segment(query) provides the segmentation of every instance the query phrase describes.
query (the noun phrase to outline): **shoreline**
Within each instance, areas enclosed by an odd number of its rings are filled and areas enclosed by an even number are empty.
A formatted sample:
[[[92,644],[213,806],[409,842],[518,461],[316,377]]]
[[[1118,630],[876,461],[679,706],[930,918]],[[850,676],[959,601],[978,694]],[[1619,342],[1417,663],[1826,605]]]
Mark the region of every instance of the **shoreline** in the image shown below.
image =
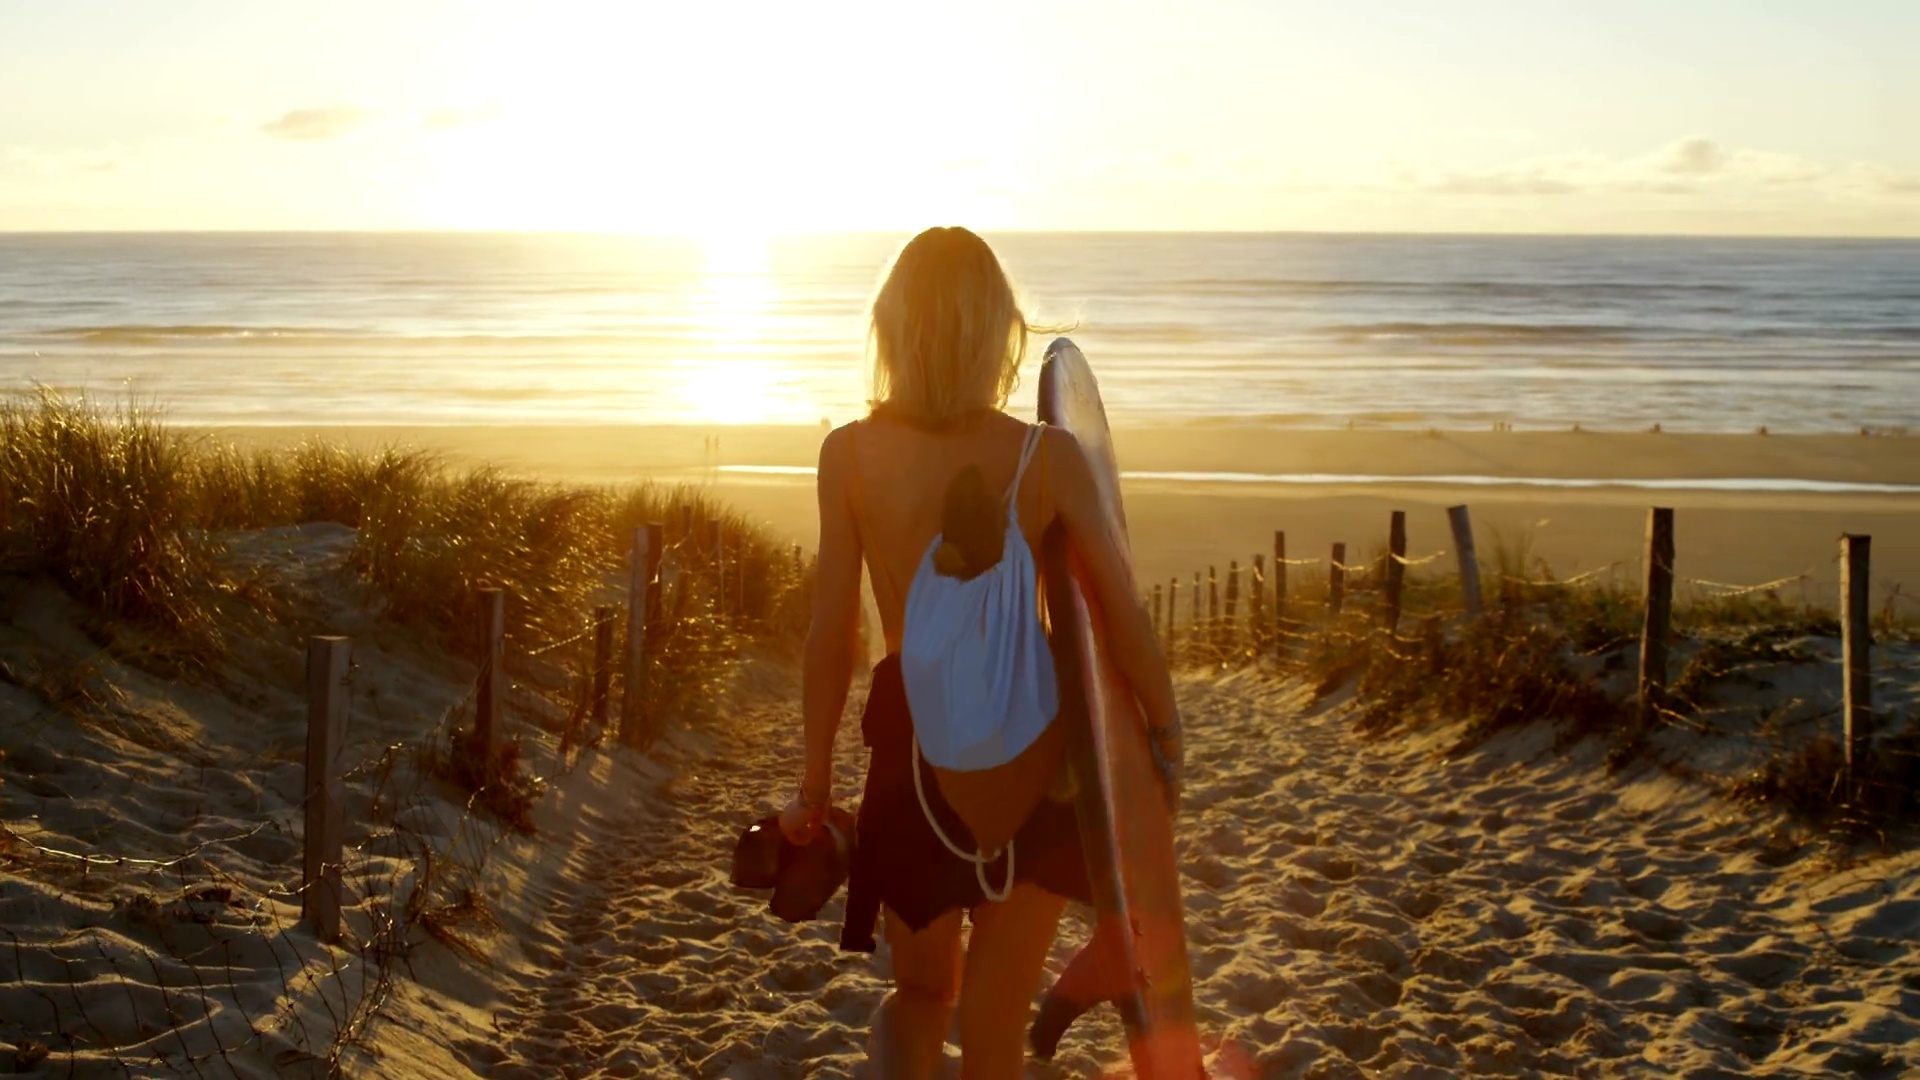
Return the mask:
[[[1765,478],[1920,485],[1920,454],[1904,435],[1703,433],[1595,431],[1451,431],[1307,429],[1220,419],[1176,423],[1114,424],[1114,438],[1125,469],[1145,472],[1387,475],[1409,477],[1458,475],[1577,479]],[[416,445],[520,469],[579,480],[725,465],[812,466],[825,428],[822,424],[498,424],[172,424],[179,430],[206,434],[245,446],[285,446],[320,437],[359,446]],[[718,438],[719,456],[708,456],[707,438]]]

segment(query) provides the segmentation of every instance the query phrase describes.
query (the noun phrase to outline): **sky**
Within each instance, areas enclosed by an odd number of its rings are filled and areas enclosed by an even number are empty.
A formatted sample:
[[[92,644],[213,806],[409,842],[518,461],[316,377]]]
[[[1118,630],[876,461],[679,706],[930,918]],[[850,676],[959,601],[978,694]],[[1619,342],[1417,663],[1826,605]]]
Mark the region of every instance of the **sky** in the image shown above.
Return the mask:
[[[912,229],[939,222],[993,229],[1150,229],[1920,236],[1920,3],[1912,0],[1323,0],[847,2],[494,2],[490,0],[0,0],[0,230],[243,229],[535,229],[714,234]]]

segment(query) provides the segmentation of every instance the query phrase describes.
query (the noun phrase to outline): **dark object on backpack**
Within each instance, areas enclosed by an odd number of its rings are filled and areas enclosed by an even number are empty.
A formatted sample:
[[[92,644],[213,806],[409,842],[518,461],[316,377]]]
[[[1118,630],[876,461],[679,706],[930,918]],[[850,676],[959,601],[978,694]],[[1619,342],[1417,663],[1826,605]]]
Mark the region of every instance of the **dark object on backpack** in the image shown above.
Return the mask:
[[[773,889],[769,907],[773,914],[789,923],[812,920],[847,880],[855,841],[855,820],[853,814],[837,807],[830,809],[827,822],[810,843],[802,847],[788,841],[778,826],[778,815],[770,815],[754,823],[741,833],[733,853],[730,883],[740,889]]]
[[[998,495],[989,487],[977,466],[969,465],[958,472],[950,483],[944,499],[941,526],[942,542],[934,554],[935,569],[942,575],[970,581],[998,563],[1002,558],[1008,521],[1007,509]]]

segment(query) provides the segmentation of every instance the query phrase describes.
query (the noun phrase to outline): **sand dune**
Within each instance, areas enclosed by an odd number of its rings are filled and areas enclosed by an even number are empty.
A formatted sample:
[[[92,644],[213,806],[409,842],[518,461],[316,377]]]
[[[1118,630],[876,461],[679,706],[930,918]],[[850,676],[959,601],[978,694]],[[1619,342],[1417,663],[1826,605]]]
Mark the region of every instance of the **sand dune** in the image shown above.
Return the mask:
[[[500,825],[466,810],[463,793],[422,772],[447,710],[467,697],[474,669],[382,619],[343,564],[354,534],[341,526],[318,525],[229,536],[229,555],[257,606],[235,605],[224,624],[229,653],[217,671],[171,678],[152,675],[154,643],[125,628],[106,628],[44,580],[0,578],[0,1025],[0,1068],[40,1076],[324,1076],[335,1060],[352,1070],[370,1060],[359,1047],[412,953],[437,951],[418,916],[452,909],[475,881],[512,882],[505,869],[483,866],[505,840]],[[299,922],[305,727],[304,634],[345,633],[354,638],[352,704],[348,730],[344,936],[337,946],[323,945]],[[557,772],[549,746],[536,738],[526,746],[534,768]],[[539,711],[536,694],[514,698],[528,718]]]

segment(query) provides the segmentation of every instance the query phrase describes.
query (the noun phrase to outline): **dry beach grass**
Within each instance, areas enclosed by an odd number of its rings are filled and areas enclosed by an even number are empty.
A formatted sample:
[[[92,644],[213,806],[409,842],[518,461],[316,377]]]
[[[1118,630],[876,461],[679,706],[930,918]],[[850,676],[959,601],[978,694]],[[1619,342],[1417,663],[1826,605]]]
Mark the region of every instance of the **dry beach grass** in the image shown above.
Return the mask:
[[[752,586],[733,592],[728,620],[709,619],[711,554],[695,539],[722,510],[692,490],[566,488],[442,466],[428,453],[394,448],[361,454],[322,444],[252,454],[171,429],[138,408],[103,410],[43,393],[0,405],[0,854],[0,1038],[13,1068],[93,1076],[148,1068],[185,1075],[332,1073],[370,1046],[369,1027],[401,971],[431,942],[482,959],[465,938],[491,921],[484,889],[501,848],[529,842],[545,786],[569,766],[554,737],[580,720],[590,603],[624,596],[622,534],[689,505],[695,526],[675,552],[685,572],[664,602],[683,617],[657,638],[644,687],[645,736],[715,712],[745,648],[789,648],[806,589],[789,552],[734,519],[726,557]],[[355,646],[347,772],[347,932],[342,946],[325,947],[298,925],[306,635],[349,634]],[[484,582],[509,592],[509,712],[518,732],[489,763],[463,755],[473,707],[474,589]]]

